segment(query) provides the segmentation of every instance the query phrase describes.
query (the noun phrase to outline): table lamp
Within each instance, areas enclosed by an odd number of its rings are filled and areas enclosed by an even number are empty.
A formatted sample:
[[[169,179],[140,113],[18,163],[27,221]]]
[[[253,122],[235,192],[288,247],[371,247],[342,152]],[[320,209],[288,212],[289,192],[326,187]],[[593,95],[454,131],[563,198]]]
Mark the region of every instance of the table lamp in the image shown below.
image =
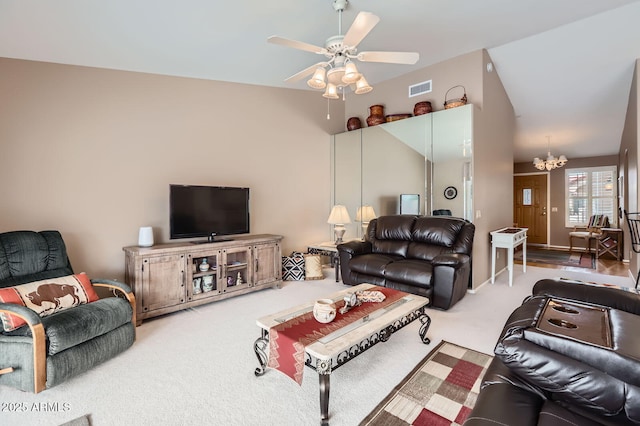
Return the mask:
[[[347,210],[344,205],[335,205],[332,209],[329,217],[327,223],[334,225],[334,231],[336,239],[335,244],[337,245],[343,242],[342,238],[346,230],[343,224],[352,223]]]
[[[377,217],[374,210],[372,206],[368,205],[364,205],[359,207],[357,211],[356,217],[356,221],[362,223],[363,236],[362,238],[364,241],[367,230],[369,222]]]

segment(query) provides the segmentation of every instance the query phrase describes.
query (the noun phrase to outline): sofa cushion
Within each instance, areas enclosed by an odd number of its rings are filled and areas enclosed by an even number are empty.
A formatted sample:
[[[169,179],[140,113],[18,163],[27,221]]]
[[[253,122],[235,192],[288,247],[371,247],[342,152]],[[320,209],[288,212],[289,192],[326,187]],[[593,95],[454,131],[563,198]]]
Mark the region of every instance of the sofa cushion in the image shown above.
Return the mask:
[[[88,304],[81,305],[55,314],[42,319],[43,325],[47,339],[47,349],[48,355],[54,355],[82,343],[109,332],[132,320],[132,309],[130,303],[125,299],[114,297],[107,297]],[[13,336],[31,336],[31,329],[26,326],[9,333]]]
[[[385,279],[394,281],[398,283],[410,284],[423,287],[431,287],[432,285],[433,267],[431,263],[412,259],[402,259],[386,265],[385,274]]]
[[[426,216],[417,218],[412,233],[412,240],[418,242],[446,247],[452,247],[456,241],[460,232],[465,223],[463,220],[447,217],[432,217]]]
[[[85,273],[32,282],[17,286],[0,289],[0,302],[15,304],[27,307],[42,317],[48,316],[60,311],[82,304],[90,303],[99,299],[89,279]],[[6,313],[0,313],[0,318],[5,331],[14,330],[26,324],[20,317]]]
[[[375,238],[381,240],[402,240],[407,241],[411,240],[413,227],[416,217],[407,215],[397,215],[393,216],[381,216],[376,219],[376,223]]]
[[[28,231],[14,231],[0,234],[0,287],[10,286],[47,278],[72,274],[64,242],[58,231],[44,231],[40,232]]]
[[[378,254],[365,254],[351,259],[349,265],[350,269],[358,273],[383,277],[385,269],[389,264],[402,258],[401,256]]]

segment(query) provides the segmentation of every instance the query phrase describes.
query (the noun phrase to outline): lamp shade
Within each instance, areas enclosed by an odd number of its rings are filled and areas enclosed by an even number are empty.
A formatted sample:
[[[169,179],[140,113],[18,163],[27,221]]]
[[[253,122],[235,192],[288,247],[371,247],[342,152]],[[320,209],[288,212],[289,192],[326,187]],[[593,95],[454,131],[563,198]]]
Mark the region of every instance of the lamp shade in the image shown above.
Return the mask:
[[[373,89],[368,83],[364,77],[365,76],[361,76],[360,79],[357,80],[355,93],[358,94],[364,94],[369,92],[373,90]]]
[[[361,74],[358,71],[355,64],[353,62],[349,62],[345,67],[344,75],[342,77],[342,82],[347,84],[351,84],[356,82],[357,80],[361,78]]]
[[[318,67],[311,78],[307,83],[309,87],[316,89],[324,89],[326,86],[325,79],[326,71],[324,67]]]
[[[328,84],[327,84],[325,92],[322,96],[329,99],[339,99],[339,97],[337,93],[337,88],[334,84],[330,83]]]
[[[343,205],[335,205],[332,209],[329,217],[327,223],[336,225],[341,224],[351,223],[351,219],[345,206]]]
[[[372,206],[368,205],[365,205],[358,208],[356,216],[356,221],[359,222],[367,223],[376,218],[376,215],[374,210]]]

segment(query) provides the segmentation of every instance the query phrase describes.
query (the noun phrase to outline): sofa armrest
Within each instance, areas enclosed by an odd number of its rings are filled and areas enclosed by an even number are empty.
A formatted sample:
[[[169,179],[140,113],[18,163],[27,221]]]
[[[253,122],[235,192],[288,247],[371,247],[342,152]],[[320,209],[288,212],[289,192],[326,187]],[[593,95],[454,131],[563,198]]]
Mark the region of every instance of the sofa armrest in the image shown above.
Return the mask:
[[[469,255],[450,253],[436,256],[432,261],[433,271],[433,291],[431,299],[431,306],[442,309],[448,309],[465,296],[468,287],[471,270],[471,259]]]
[[[355,240],[340,244],[337,247],[339,254],[348,253],[351,257],[364,254],[371,253],[372,251],[372,246],[371,242],[367,241],[359,241]]]
[[[10,313],[19,317],[25,321],[30,329],[32,334],[33,355],[34,393],[38,393],[46,388],[46,341],[44,328],[40,316],[32,310],[25,307],[13,304],[0,303],[0,312]],[[5,370],[13,368],[10,366],[2,369]],[[5,373],[12,372],[12,371],[5,371]]]
[[[534,285],[531,297],[542,296],[552,296],[601,305],[631,313],[636,315],[640,315],[640,295],[636,290],[630,289],[622,289],[617,287],[560,278],[555,279],[544,279],[539,281]]]
[[[349,285],[354,285],[358,283],[356,281],[352,276],[350,268],[350,260],[357,256],[367,254],[372,252],[372,244],[368,241],[360,241],[356,240],[340,244],[337,247],[340,265],[340,270],[343,283]]]
[[[136,303],[135,296],[130,287],[123,283],[114,280],[104,279],[92,279],[91,282],[93,286],[100,287],[111,289],[116,297],[120,293],[125,297],[130,304],[132,309],[132,321],[135,326],[137,324],[136,311]]]
[[[0,313],[5,312],[16,315],[22,319],[30,325],[42,324],[41,317],[37,313],[30,309],[24,306],[8,303],[0,303]]]
[[[132,293],[131,288],[126,284],[118,281],[106,279],[91,279],[91,282],[94,286],[110,288],[116,291],[119,291],[124,294]]]
[[[464,254],[450,253],[442,254],[435,256],[431,262],[434,267],[439,266],[449,266],[455,268],[459,268],[470,260],[469,256]]]

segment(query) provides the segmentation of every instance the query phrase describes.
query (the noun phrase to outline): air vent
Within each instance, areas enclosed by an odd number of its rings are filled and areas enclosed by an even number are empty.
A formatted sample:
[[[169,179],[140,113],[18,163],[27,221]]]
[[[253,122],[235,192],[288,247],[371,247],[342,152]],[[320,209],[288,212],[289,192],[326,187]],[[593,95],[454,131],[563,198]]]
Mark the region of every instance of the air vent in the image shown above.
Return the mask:
[[[409,86],[409,98],[424,94],[426,93],[430,93],[432,90],[432,80],[427,80],[429,81],[426,81]]]

